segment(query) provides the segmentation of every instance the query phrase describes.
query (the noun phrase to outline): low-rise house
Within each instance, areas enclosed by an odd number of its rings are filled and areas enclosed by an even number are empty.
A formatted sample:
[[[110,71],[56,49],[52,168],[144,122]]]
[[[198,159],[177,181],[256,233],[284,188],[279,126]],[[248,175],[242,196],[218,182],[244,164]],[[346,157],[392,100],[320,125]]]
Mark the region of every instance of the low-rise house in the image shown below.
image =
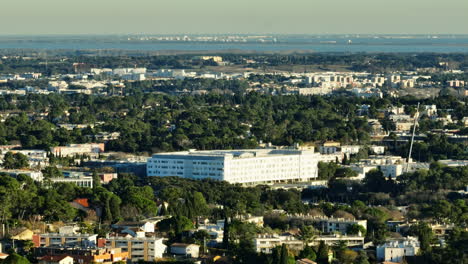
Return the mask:
[[[395,122],[396,131],[405,132],[406,132],[410,131],[412,127],[414,124],[415,123],[411,122],[397,121],[399,122]]]
[[[369,146],[370,151],[374,154],[379,155],[383,155],[385,152],[385,147],[383,146],[371,145],[373,146]]]
[[[33,252],[35,256],[39,257],[48,255],[49,256],[69,256],[73,258],[75,263],[84,264],[107,263],[111,263],[126,262],[128,258],[128,252],[124,252],[119,248],[79,248],[75,247],[71,248],[57,247],[42,247],[38,248],[34,248]]]
[[[148,222],[144,221],[142,222],[119,222],[115,224],[112,225],[112,228],[119,230],[120,230],[120,233],[124,233],[129,234],[134,237],[136,237],[138,232],[147,233],[154,233],[155,231],[155,224],[152,222]]]
[[[410,256],[414,256],[418,254],[420,249],[420,244],[417,238],[411,236],[399,239],[394,239],[386,241],[383,245],[378,245],[376,249],[377,259],[379,260],[397,262],[401,262],[404,257]]]
[[[462,121],[463,125],[466,127],[468,127],[468,117],[463,117],[461,121]]]
[[[179,243],[175,243],[170,246],[170,253],[172,254],[185,256],[193,258],[198,258],[199,256],[199,250],[200,246],[195,244],[187,244]]]
[[[387,135],[386,131],[384,130],[382,124],[378,121],[380,120],[374,119],[368,119],[368,125],[369,125],[371,129],[370,130],[370,135],[373,136],[383,136]]]
[[[211,224],[207,221],[205,221],[198,225],[198,229],[192,230],[192,234],[196,232],[196,231],[203,230],[207,232],[210,237],[210,241],[206,241],[208,246],[215,246],[221,243],[222,243],[224,235],[224,220],[220,220],[215,224]]]
[[[361,147],[362,146],[356,145],[344,145],[340,147],[341,151],[342,152],[346,154],[357,154],[359,151]]]
[[[296,260],[296,264],[317,264],[317,263],[309,259],[306,258],[302,259]]]
[[[52,256],[48,255],[40,258],[38,263],[41,264],[72,264],[74,263],[74,259],[71,257],[66,255],[58,256]]]
[[[99,173],[98,176],[100,177],[100,181],[101,183],[106,184],[113,180],[113,179],[117,179],[118,175],[117,173]]]
[[[14,232],[14,234],[11,238],[15,240],[32,240],[33,236],[34,236],[34,232],[32,230],[25,228],[15,231],[9,233],[13,234]]]
[[[0,252],[0,260],[5,260],[9,255],[4,253]]]

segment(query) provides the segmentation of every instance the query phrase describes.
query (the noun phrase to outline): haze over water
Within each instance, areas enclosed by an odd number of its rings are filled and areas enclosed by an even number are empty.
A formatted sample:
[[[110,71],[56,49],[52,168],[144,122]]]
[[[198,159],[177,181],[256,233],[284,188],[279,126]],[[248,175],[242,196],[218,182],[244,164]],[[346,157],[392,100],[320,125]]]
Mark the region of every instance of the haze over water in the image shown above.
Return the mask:
[[[122,36],[83,36],[13,36],[0,36],[0,49],[52,50],[119,50],[142,51],[214,51],[225,52],[229,51],[282,52],[288,51],[295,52],[419,52],[464,53],[468,52],[468,36],[462,35],[417,35],[412,36],[396,35],[269,35],[262,36],[232,35],[244,41],[226,41],[227,35],[219,36],[219,40],[199,41],[189,41],[166,39],[161,41],[162,36],[140,36],[134,35]],[[171,37],[183,38],[184,35]],[[198,36],[188,36],[193,39]],[[213,38],[218,35],[208,35]]]

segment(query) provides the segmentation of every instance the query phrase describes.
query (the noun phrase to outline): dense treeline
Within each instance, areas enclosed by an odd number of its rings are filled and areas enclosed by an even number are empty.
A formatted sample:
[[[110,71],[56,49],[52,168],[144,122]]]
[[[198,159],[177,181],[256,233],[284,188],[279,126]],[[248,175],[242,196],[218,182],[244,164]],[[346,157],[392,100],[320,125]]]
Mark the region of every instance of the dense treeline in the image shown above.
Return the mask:
[[[224,54],[220,53],[224,60],[236,65],[260,68],[289,65],[319,65],[324,69],[332,65],[344,66],[353,71],[382,72],[387,72],[401,70],[415,70],[419,68],[436,68],[443,69],[448,68],[462,69],[468,66],[468,56],[464,54],[457,54],[419,53],[410,55],[405,53],[400,54],[382,53],[373,54],[357,53],[353,54],[335,53],[297,54]],[[15,57],[0,61],[0,73],[40,72],[48,75],[73,73],[75,70],[74,63],[84,64],[86,68],[94,67],[99,68],[138,67],[145,67],[151,69],[169,68],[176,69],[197,69],[218,64],[212,61],[205,61],[194,59],[194,55],[176,55],[142,56],[127,54],[119,54],[119,56],[109,56],[105,54],[95,54],[91,56],[92,51],[85,55],[76,52],[66,55],[44,55],[25,58]],[[48,64],[44,63],[47,58]],[[252,62],[246,64],[247,60]]]
[[[284,96],[261,95],[256,93],[225,95],[211,93],[206,95],[194,96],[173,96],[158,94],[144,94],[135,90],[132,95],[121,97],[102,97],[83,95],[51,95],[3,96],[0,102],[0,110],[10,114],[0,125],[0,140],[2,144],[13,141],[20,141],[26,148],[45,148],[58,145],[87,142],[93,139],[92,135],[101,131],[121,133],[120,139],[107,143],[107,149],[129,152],[147,152],[181,150],[190,148],[203,149],[254,148],[260,142],[271,142],[277,145],[289,145],[296,143],[329,140],[335,140],[345,144],[366,144],[370,142],[367,118],[380,118],[378,114],[392,105],[416,104],[417,100],[410,97],[395,99],[361,99],[352,97]],[[414,158],[424,161],[429,161],[447,158],[463,158],[467,156],[461,143],[449,143],[445,137],[433,136],[424,143],[415,144]],[[451,97],[440,97],[433,99],[422,100],[423,104],[436,104],[439,108],[452,109],[452,116],[460,119],[468,114],[468,104]],[[55,127],[59,123],[92,124],[101,123],[93,128],[68,130]],[[370,110],[368,116],[357,116],[357,110],[360,104],[370,104]],[[393,127],[384,123],[384,128],[390,129]],[[415,110],[409,107],[408,112]]]

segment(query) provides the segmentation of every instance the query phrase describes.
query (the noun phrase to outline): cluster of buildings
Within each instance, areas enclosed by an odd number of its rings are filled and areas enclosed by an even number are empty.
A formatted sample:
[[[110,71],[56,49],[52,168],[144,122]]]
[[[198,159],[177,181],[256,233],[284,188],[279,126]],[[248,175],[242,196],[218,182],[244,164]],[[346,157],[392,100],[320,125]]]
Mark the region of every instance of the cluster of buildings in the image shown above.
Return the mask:
[[[278,94],[328,95],[338,91],[346,91],[352,95],[365,98],[374,97],[382,98],[384,94],[391,96],[398,96],[398,89],[425,87],[451,87],[459,89],[466,88],[466,83],[462,80],[455,79],[442,83],[431,80],[431,76],[412,71],[396,72],[388,74],[375,74],[364,72],[331,72],[309,73],[279,72],[266,73],[262,71],[217,72],[211,71],[187,71],[183,69],[161,69],[149,70],[143,67],[123,68],[92,68],[88,65],[83,63],[73,63],[76,74],[65,74],[45,77],[38,73],[10,74],[0,75],[0,83],[5,83],[17,81],[44,79],[48,81],[48,85],[44,87],[32,87],[28,86],[17,89],[8,89],[0,90],[0,94],[19,94],[36,93],[40,94],[57,93],[67,94],[72,93],[78,93],[104,95],[117,95],[122,94],[126,82],[150,80],[195,79],[199,78],[206,79],[247,80],[249,85],[249,91],[254,91]],[[249,81],[250,75],[271,75],[278,76],[284,81],[278,82],[274,81],[268,82]],[[220,56],[197,56],[192,58],[193,61],[212,61],[219,65],[229,64]],[[176,93],[200,93],[206,90],[189,91],[182,88]],[[468,95],[468,90],[464,89],[463,95]],[[246,64],[252,60],[245,60]],[[445,73],[454,73],[449,71]]]
[[[135,222],[128,222],[122,221],[111,225],[111,231],[104,236],[82,233],[79,227],[74,224],[57,227],[49,224],[48,229],[55,232],[33,232],[27,229],[13,237],[18,240],[30,240],[33,246],[31,254],[37,258],[39,263],[54,263],[64,264],[79,263],[83,264],[98,263],[113,263],[166,260],[170,258],[197,259],[202,256],[206,247],[216,247],[222,244],[225,224],[223,219],[212,223],[207,219],[199,219],[195,228],[184,234],[189,237],[199,231],[206,231],[210,237],[201,244],[169,243],[167,238],[159,231],[156,225],[167,217],[155,217]],[[306,241],[302,240],[300,234],[291,230],[284,233],[259,233],[253,240],[253,245],[258,253],[270,254],[278,246],[287,245],[289,249],[297,252],[303,249],[306,245],[315,246],[322,242],[330,246],[345,241],[348,247],[354,250],[371,250],[372,243],[365,243],[363,234],[347,235],[350,226],[359,225],[365,230],[367,226],[367,220],[322,217],[314,217],[306,215],[286,215],[287,219],[294,221],[300,220],[315,227],[318,232],[311,239]],[[405,258],[416,256],[420,253],[420,244],[417,238],[409,236],[400,236],[402,237],[389,239],[375,247],[375,254],[378,261],[388,261],[394,263],[401,263]],[[263,227],[264,221],[263,216],[254,216],[247,215],[236,217],[241,221]],[[388,221],[389,228],[394,229],[399,226],[406,226],[402,221]],[[334,254],[330,252],[330,259]]]
[[[114,263],[146,261],[150,262],[164,259],[166,257],[170,257],[179,256],[183,258],[198,258],[200,255],[200,246],[194,244],[174,243],[167,245],[168,238],[163,237],[155,233],[155,227],[158,222],[164,219],[164,217],[158,217],[136,222],[119,222],[111,226],[111,232],[107,233],[105,237],[101,237],[96,234],[92,234],[82,233],[79,227],[75,225],[67,225],[56,228],[51,225],[49,228],[54,228],[56,232],[47,232],[39,233],[33,232],[27,229],[21,232],[22,236],[14,236],[19,240],[31,240],[33,247],[32,254],[38,259],[39,263],[57,263],[61,264],[76,263],[84,264],[99,263]]]

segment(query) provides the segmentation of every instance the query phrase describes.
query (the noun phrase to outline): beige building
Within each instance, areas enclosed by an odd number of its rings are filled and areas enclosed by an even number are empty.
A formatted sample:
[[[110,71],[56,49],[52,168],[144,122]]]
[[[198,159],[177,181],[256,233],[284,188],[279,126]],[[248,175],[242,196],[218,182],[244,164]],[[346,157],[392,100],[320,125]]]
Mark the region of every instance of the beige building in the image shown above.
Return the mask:
[[[127,236],[125,237],[109,237],[105,239],[106,247],[113,248],[121,248],[122,252],[128,252],[128,257],[132,262],[139,261],[154,261],[159,258],[162,258],[168,247],[163,243],[163,238],[147,237],[135,237]]]

